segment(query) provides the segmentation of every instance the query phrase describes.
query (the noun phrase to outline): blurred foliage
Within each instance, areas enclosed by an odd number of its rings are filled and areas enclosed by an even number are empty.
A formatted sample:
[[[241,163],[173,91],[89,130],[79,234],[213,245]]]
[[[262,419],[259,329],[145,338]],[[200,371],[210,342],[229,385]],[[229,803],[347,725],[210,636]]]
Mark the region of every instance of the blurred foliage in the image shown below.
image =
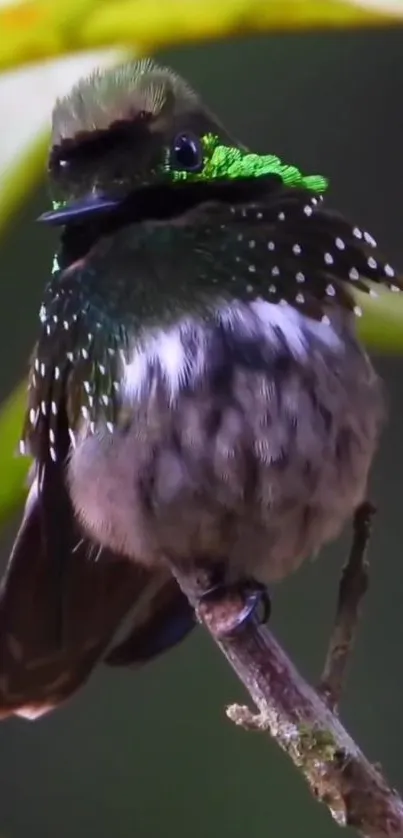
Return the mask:
[[[2,477],[0,484],[0,526],[4,524],[12,514],[16,507],[23,499],[25,491],[25,481],[29,465],[29,458],[17,456],[19,439],[21,433],[26,393],[26,386],[24,384],[19,386],[4,404],[0,413],[0,473]]]
[[[70,0],[67,4],[50,0],[27,0],[0,8],[0,72],[28,64],[97,47],[135,47],[137,54],[150,54],[158,48],[208,39],[226,38],[277,30],[295,30],[331,27],[352,27],[395,23],[403,14],[403,8],[398,12],[395,4],[368,2],[340,2],[336,0],[265,0],[203,0],[191,3],[185,0]],[[24,495],[24,479],[30,461],[16,456],[24,409],[25,386],[21,385],[4,405],[0,413],[0,466],[2,478],[0,490],[0,525],[6,519]],[[364,313],[359,325],[362,338],[370,347],[383,351],[403,351],[403,303],[392,294],[381,294],[377,301],[359,294],[359,301]],[[36,138],[29,150],[3,178],[0,200],[0,232],[42,176],[48,139],[45,133],[42,137]]]
[[[7,171],[2,173],[1,182],[0,209],[0,231],[4,233],[4,228],[10,223],[15,213],[24,202],[27,196],[36,186],[45,169],[46,156],[48,152],[49,140],[48,132],[44,132],[41,136],[34,139],[28,151],[22,151],[15,164]]]
[[[71,0],[67,3],[50,0],[26,0],[20,3],[7,5],[0,13],[0,28],[2,35],[0,46],[0,70],[77,51],[101,46],[134,45],[139,52],[148,53],[160,48],[208,38],[225,38],[250,33],[318,27],[346,27],[392,23],[403,16],[403,9],[398,12],[396,4],[381,2],[348,2],[344,0],[231,0],[198,0],[191,3],[186,0],[80,0]]]

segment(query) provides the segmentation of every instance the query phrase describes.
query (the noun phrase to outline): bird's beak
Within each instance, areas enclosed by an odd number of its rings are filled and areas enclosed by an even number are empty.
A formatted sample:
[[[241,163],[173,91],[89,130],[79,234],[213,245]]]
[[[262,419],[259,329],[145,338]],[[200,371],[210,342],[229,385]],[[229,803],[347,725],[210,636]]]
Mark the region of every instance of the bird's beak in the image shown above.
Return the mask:
[[[109,198],[107,196],[96,194],[91,194],[80,199],[62,205],[39,216],[38,221],[56,226],[84,220],[93,216],[100,216],[114,211],[120,205],[121,200]]]

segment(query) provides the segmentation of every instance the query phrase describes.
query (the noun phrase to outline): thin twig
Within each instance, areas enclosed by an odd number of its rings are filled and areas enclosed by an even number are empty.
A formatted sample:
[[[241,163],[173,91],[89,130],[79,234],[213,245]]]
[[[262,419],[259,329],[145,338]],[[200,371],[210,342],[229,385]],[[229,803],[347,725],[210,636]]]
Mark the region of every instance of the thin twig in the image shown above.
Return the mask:
[[[316,690],[304,680],[266,626],[252,621],[230,638],[220,639],[220,627],[226,624],[225,602],[204,604],[202,610],[198,605],[204,579],[190,568],[171,563],[171,568],[180,586],[219,647],[247,689],[259,712],[254,715],[248,708],[234,705],[227,708],[227,714],[233,722],[245,728],[268,732],[289,756],[305,777],[315,797],[327,805],[336,822],[343,826],[352,826],[368,838],[403,838],[403,801],[387,783],[380,770],[370,763]],[[234,607],[234,600],[230,597],[228,607],[230,612]]]
[[[330,638],[325,662],[319,689],[329,707],[334,710],[338,707],[345,679],[347,667],[354,646],[361,610],[362,601],[368,587],[369,577],[369,565],[367,557],[367,550],[371,533],[372,520],[376,510],[372,503],[366,502],[357,508],[354,518],[353,527],[353,541],[348,559],[343,568],[339,588],[335,620]]]

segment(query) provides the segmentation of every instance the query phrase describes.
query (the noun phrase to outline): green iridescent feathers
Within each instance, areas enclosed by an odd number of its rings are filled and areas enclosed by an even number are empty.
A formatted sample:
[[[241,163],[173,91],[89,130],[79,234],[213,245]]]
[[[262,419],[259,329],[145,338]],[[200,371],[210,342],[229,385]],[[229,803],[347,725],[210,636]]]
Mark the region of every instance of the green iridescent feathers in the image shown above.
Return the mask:
[[[286,186],[305,188],[317,193],[322,193],[326,191],[328,184],[327,179],[320,175],[304,176],[296,166],[284,164],[276,155],[261,155],[249,152],[237,147],[229,147],[222,144],[219,137],[212,134],[208,134],[202,138],[203,153],[203,169],[199,172],[189,172],[171,168],[169,160],[169,149],[167,153],[166,172],[174,182],[208,182],[217,179],[247,179],[271,175],[278,175]]]
[[[222,179],[229,181],[265,177],[272,175],[281,178],[284,185],[294,188],[304,188],[316,194],[323,194],[328,189],[328,181],[323,175],[304,175],[297,167],[284,163],[276,155],[262,155],[250,152],[241,148],[226,146],[222,144],[218,135],[208,134],[201,139],[203,150],[203,166],[201,170],[196,172],[186,171],[172,167],[170,160],[170,148],[166,149],[164,162],[161,168],[161,179],[176,183],[207,183]],[[53,209],[60,209],[66,202],[53,200]]]
[[[108,192],[108,188],[115,187],[122,193],[130,194],[140,188],[174,183],[213,183],[220,180],[239,181],[277,175],[286,186],[306,189],[319,195],[327,189],[327,180],[320,175],[304,176],[296,166],[287,165],[274,155],[252,153],[227,132],[225,128],[205,106],[185,80],[168,68],[159,66],[147,59],[96,72],[81,80],[68,95],[57,102],[52,116],[52,151],[50,157],[50,169],[55,210],[63,207],[66,201],[92,191]],[[193,137],[200,152],[200,166],[181,166],[173,152],[175,140],[182,133]]]
[[[72,142],[79,138],[106,132],[115,124],[135,120],[140,113],[145,113],[158,124],[164,125],[170,116],[182,114],[183,118],[188,114],[191,128],[194,115],[203,113],[211,119],[212,127],[216,119],[206,111],[197,94],[186,81],[169,68],[159,66],[148,58],[139,61],[127,62],[117,67],[96,71],[76,84],[70,94],[57,102],[53,112],[53,145]],[[319,175],[305,176],[295,167],[284,164],[276,156],[252,154],[237,144],[232,146],[224,142],[217,123],[217,129],[200,137],[203,149],[203,169],[198,172],[181,171],[173,167],[170,161],[170,144],[162,149],[160,173],[173,181],[206,182],[222,178],[233,179],[257,177],[274,174],[281,177],[285,185],[303,187],[322,194],[327,188],[327,180]]]

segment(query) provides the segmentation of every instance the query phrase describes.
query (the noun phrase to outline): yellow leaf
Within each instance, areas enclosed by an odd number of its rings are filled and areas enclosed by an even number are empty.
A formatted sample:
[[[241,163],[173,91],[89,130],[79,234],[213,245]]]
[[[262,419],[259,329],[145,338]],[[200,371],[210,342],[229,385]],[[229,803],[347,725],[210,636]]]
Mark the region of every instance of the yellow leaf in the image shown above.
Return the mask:
[[[399,3],[363,2],[343,0],[218,0],[145,0],[71,0],[67,3],[53,0],[27,0],[16,5],[9,5],[0,11],[0,69],[6,69],[46,58],[51,58],[101,45],[105,47],[131,45],[138,51],[153,51],[158,47],[198,40],[229,37],[278,30],[368,26],[394,23],[403,17],[403,11]]]

